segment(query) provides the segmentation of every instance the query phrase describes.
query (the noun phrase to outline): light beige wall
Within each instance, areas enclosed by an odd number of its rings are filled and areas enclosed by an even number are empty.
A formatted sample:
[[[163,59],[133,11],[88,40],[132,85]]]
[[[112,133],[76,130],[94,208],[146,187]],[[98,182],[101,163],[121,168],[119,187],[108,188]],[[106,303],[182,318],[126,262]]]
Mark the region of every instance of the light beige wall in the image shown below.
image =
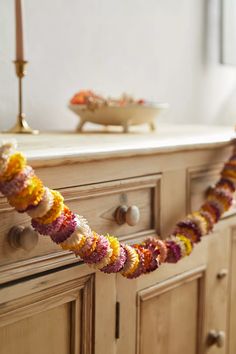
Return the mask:
[[[169,122],[182,123],[233,123],[236,119],[236,110],[234,96],[236,89],[236,69],[220,65],[218,60],[219,26],[219,16],[218,1],[213,0],[58,0],[25,0],[25,5],[27,44],[27,57],[30,62],[28,76],[25,80],[25,108],[31,124],[42,129],[49,128],[74,128],[77,119],[66,108],[67,101],[74,92],[82,88],[93,88],[101,93],[117,95],[125,91],[140,97],[170,102],[171,108],[165,120]],[[6,128],[14,122],[17,105],[16,94],[17,86],[13,66],[11,62],[14,58],[14,0],[0,0],[0,128]]]

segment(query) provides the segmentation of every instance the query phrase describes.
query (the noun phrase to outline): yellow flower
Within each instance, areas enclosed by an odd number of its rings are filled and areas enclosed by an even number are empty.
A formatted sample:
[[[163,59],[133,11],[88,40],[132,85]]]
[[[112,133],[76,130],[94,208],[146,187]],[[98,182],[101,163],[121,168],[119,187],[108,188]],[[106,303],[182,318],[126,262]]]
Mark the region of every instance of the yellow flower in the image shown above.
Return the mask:
[[[25,156],[21,153],[20,152],[16,152],[9,157],[6,169],[2,175],[1,176],[0,180],[2,181],[6,181],[11,180],[14,176],[25,168],[26,164],[26,160]]]
[[[182,241],[186,249],[186,254],[187,256],[191,254],[192,250],[192,244],[190,240],[186,237],[184,235],[178,234],[177,233],[176,238],[177,238]]]
[[[111,263],[115,262],[119,256],[120,254],[120,244],[117,238],[108,234],[106,237],[108,240],[110,244],[110,246],[113,252],[112,253],[111,259]]]
[[[37,218],[35,219],[38,223],[43,224],[47,224],[51,223],[59,217],[64,209],[64,199],[60,193],[60,192],[54,190],[50,190],[54,198],[53,204],[50,210],[42,217]]]
[[[73,233],[68,239],[61,243],[60,244],[61,247],[65,250],[75,251],[75,252],[80,250],[83,246],[86,240],[86,238],[85,236],[81,234]]]

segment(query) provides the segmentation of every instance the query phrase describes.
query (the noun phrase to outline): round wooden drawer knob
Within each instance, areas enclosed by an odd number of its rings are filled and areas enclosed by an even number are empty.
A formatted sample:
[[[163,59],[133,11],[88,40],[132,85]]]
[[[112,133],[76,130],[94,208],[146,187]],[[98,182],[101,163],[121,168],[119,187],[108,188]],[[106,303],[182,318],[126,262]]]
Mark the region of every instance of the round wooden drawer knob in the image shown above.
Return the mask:
[[[136,206],[130,206],[127,211],[126,214],[126,223],[131,226],[135,226],[139,222],[140,218],[140,212],[138,207]]]
[[[222,279],[226,277],[228,273],[228,270],[226,269],[222,269],[217,273],[217,277],[218,279]]]
[[[17,249],[21,248],[25,250],[26,251],[30,251],[37,245],[38,241],[38,233],[31,228],[32,227],[15,226],[10,229],[10,230],[8,234],[8,241],[11,247]]]
[[[215,345],[220,348],[224,346],[225,342],[225,338],[226,336],[224,331],[221,331],[211,330],[208,335],[208,345],[210,346]]]
[[[126,223],[130,226],[134,226],[137,225],[140,219],[140,212],[138,207],[134,205],[134,206],[127,207],[126,205],[122,205],[116,209],[115,215],[115,219],[117,223],[117,224],[121,225],[125,223]]]

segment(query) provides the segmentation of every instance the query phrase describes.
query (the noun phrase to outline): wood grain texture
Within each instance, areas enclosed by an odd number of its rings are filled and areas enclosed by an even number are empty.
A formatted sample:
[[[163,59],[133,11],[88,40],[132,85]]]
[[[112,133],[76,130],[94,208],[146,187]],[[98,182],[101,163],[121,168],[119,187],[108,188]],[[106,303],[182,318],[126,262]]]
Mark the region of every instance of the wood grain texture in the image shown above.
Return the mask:
[[[115,315],[116,291],[116,275],[114,274],[108,275],[98,271],[96,272],[95,283],[96,294],[95,313],[94,319],[95,333],[95,347],[94,345],[95,354],[115,354],[117,349],[117,341],[115,338]]]
[[[228,326],[228,317],[229,295],[229,275],[219,279],[217,275],[223,269],[229,269],[230,255],[230,229],[225,228],[220,231],[216,231],[210,236],[208,236],[208,262],[206,276],[205,288],[204,323],[202,345],[202,352],[206,352],[212,354],[228,354],[227,346],[228,347],[227,343],[229,339]],[[219,348],[215,345],[209,347],[207,341],[210,330],[224,331],[226,335],[226,342],[223,347]]]
[[[136,301],[137,293],[137,287],[136,289],[137,280],[129,281],[120,275],[117,275],[117,285],[116,283],[117,288],[116,299],[120,304],[120,337],[117,341],[116,354],[128,353],[133,354],[135,353],[136,343],[136,311],[137,305]]]
[[[199,332],[201,328],[202,314],[201,308],[202,300],[198,295],[203,293],[199,290],[202,286],[203,272],[203,268],[186,273],[154,286],[146,289],[138,293],[138,300],[137,337],[137,354],[144,354],[148,353],[152,354],[157,353],[175,354],[184,353],[187,346],[189,354],[201,353],[198,350],[198,342]]]
[[[205,149],[190,151],[173,151],[172,153],[160,154],[149,154],[146,156],[134,156],[130,157],[114,156],[106,159],[100,160],[93,159],[89,161],[79,161],[75,158],[61,160],[55,165],[47,161],[45,162],[40,160],[40,165],[37,165],[35,161],[29,162],[36,166],[37,173],[43,180],[45,184],[52,188],[61,188],[95,183],[112,181],[122,179],[161,173],[167,171],[185,169],[191,166],[199,166],[203,164],[212,164],[223,163],[229,157],[232,152],[232,146],[228,145],[223,148]]]
[[[15,294],[15,300],[7,296],[1,298],[2,302],[0,312],[0,331],[1,347],[0,352],[10,354],[17,353],[22,354],[35,352],[38,354],[86,354],[93,353],[94,335],[93,325],[94,309],[94,278],[92,274],[80,277],[79,275],[75,278],[74,269],[71,271],[72,279],[63,281],[63,274],[57,272],[58,283],[51,287],[51,275],[34,280],[34,292],[24,289],[24,296],[17,292],[18,286],[10,286],[9,290]],[[62,281],[59,280],[62,274]]]
[[[169,171],[164,171],[162,176],[161,185],[161,206],[160,211],[161,215],[160,220],[161,225],[160,230],[160,234],[162,238],[165,238],[172,233],[175,225],[177,221],[182,219],[186,214],[185,197],[186,199],[186,187],[185,189],[186,181],[186,173],[185,169],[179,169],[175,170]]]
[[[62,189],[61,191],[71,209],[82,215],[86,216],[91,228],[101,233],[107,232],[117,236],[124,241],[131,240],[135,240],[149,234],[153,235],[158,228],[159,222],[158,212],[160,209],[160,185],[161,175],[132,178],[97,184],[92,184],[88,186],[81,186],[68,189]],[[115,217],[115,210],[122,205],[132,206],[134,205],[139,208],[140,216],[139,222],[134,226],[129,226],[126,222],[122,225],[117,224]]]
[[[232,249],[231,250],[230,279],[230,298],[228,318],[229,320],[229,341],[228,339],[229,347],[229,354],[233,354],[236,353],[236,338],[235,334],[236,330],[236,280],[235,276],[236,266],[236,232],[235,228],[234,228],[232,233],[231,244]]]
[[[74,159],[86,160],[97,159],[120,156],[125,156],[144,155],[153,153],[194,150],[203,148],[220,147],[226,146],[232,142],[235,136],[233,127],[212,127],[207,128],[203,126],[186,126],[160,125],[157,132],[153,133],[114,134],[110,133],[106,134],[69,134],[61,133],[41,134],[37,136],[17,136],[19,148],[27,154],[31,161],[36,161],[40,164],[44,161],[48,161],[52,164],[60,161]],[[15,139],[15,135],[5,134],[0,136],[0,140]]]
[[[128,281],[120,275],[117,275],[117,299],[120,303],[120,339],[117,340],[117,353],[121,354],[126,352],[130,354],[135,354],[139,345],[139,335],[136,333],[141,333],[140,329],[136,330],[137,323],[140,328],[139,311],[136,309],[140,309],[140,294],[144,295],[147,291],[151,297],[153,289],[156,291],[156,287],[162,287],[163,290],[168,292],[170,284],[175,280],[178,284],[178,279],[182,279],[183,275],[189,277],[197,272],[201,274],[205,272],[207,264],[208,243],[206,238],[201,244],[197,246],[191,257],[187,257],[177,264],[172,265],[168,264],[162,265],[159,270],[139,278],[136,280]],[[162,306],[159,310],[163,312],[164,317],[166,312],[166,307]],[[154,303],[153,308],[149,310],[155,313],[156,309],[155,301]],[[151,343],[146,350],[152,350]],[[199,309],[203,305],[199,303]],[[201,299],[205,296],[203,293]],[[202,331],[199,328],[199,333]],[[201,339],[199,339],[198,344]],[[200,352],[199,354],[204,354]]]
[[[71,310],[69,302],[51,309],[41,312],[30,317],[13,323],[0,329],[0,339],[2,344],[0,351],[1,353],[16,354],[14,353],[25,354],[69,354],[70,342],[71,321],[70,314]]]
[[[198,210],[203,203],[206,197],[208,188],[213,187],[220,177],[220,173],[223,167],[223,164],[209,164],[211,165],[200,166],[192,168],[188,168],[187,173],[187,183],[186,204],[187,212],[189,213],[193,211]],[[236,207],[234,203],[228,212],[224,214],[222,218],[225,218],[236,213]]]
[[[34,345],[36,354],[151,354],[185,354],[187,346],[188,354],[235,354],[234,332],[235,328],[235,292],[234,279],[235,265],[234,237],[230,262],[231,228],[235,226],[235,218],[232,212],[218,224],[213,235],[205,238],[194,249],[192,255],[175,264],[165,264],[157,271],[132,281],[127,280],[120,275],[106,275],[80,263],[71,253],[62,251],[46,237],[40,237],[38,245],[30,252],[9,249],[6,233],[13,225],[29,225],[29,217],[13,212],[4,198],[0,196],[0,282],[2,286],[0,292],[0,354],[31,354]],[[121,241],[135,242],[160,233],[163,238],[171,232],[176,222],[192,209],[197,208],[203,199],[205,188],[217,179],[221,167],[232,151],[231,131],[221,135],[221,130],[203,133],[186,131],[182,135],[180,129],[168,131],[165,136],[155,135],[63,135],[44,135],[37,137],[19,137],[20,146],[26,153],[40,178],[51,188],[60,189],[68,206],[76,212],[85,216],[93,228],[102,233],[107,232],[117,235]],[[138,206],[141,215],[139,223],[132,227],[126,224],[117,225],[114,218],[116,208],[123,204]],[[226,331],[226,345],[222,348],[208,347],[206,341],[208,334],[211,329]],[[120,339],[115,339],[116,301],[120,302]],[[218,279],[217,274],[223,269],[229,269],[228,276]],[[58,271],[58,267],[78,262],[72,267]],[[229,298],[229,278],[231,282],[231,298]],[[51,331],[52,337],[50,342],[47,333]],[[36,332],[37,324],[41,328]],[[227,344],[231,351],[227,353]]]
[[[65,199],[65,203],[70,209],[79,214],[86,216],[92,229],[102,233],[109,233],[117,236],[122,240],[136,242],[148,236],[155,236],[159,227],[160,193],[160,175],[154,176],[142,177],[105,183],[94,184],[87,186],[80,186],[72,188],[65,188],[60,190]],[[2,222],[0,226],[0,258],[0,282],[3,282],[8,276],[8,280],[17,278],[17,274],[21,276],[34,273],[34,266],[40,268],[44,265],[53,268],[57,265],[62,265],[67,262],[76,262],[75,256],[69,256],[69,252],[62,251],[60,247],[51,241],[50,237],[44,236],[40,236],[36,247],[29,251],[22,249],[13,249],[10,245],[8,239],[8,232],[12,226],[21,225],[30,225],[30,220],[28,216],[24,214],[19,214],[10,208],[6,207],[0,211],[0,216],[2,216]],[[134,205],[138,207],[140,212],[140,219],[136,226],[130,226],[126,223],[122,225],[118,225],[115,219],[114,215],[116,208],[123,204],[130,206]],[[27,259],[29,267],[27,269]]]

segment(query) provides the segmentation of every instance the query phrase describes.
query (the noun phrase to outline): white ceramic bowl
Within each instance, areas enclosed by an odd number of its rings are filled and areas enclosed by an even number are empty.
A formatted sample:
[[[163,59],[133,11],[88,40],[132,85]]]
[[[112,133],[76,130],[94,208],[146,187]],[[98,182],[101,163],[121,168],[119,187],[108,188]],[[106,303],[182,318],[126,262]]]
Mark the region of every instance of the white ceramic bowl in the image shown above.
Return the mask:
[[[80,122],[76,130],[81,132],[83,127],[86,122],[90,122],[107,126],[122,126],[124,132],[128,132],[129,126],[133,125],[137,125],[146,123],[150,125],[151,130],[155,130],[155,118],[168,109],[169,105],[165,103],[147,103],[143,104],[130,104],[123,106],[104,106],[97,108],[93,111],[89,109],[84,105],[69,104],[69,109],[71,110],[80,117]]]

